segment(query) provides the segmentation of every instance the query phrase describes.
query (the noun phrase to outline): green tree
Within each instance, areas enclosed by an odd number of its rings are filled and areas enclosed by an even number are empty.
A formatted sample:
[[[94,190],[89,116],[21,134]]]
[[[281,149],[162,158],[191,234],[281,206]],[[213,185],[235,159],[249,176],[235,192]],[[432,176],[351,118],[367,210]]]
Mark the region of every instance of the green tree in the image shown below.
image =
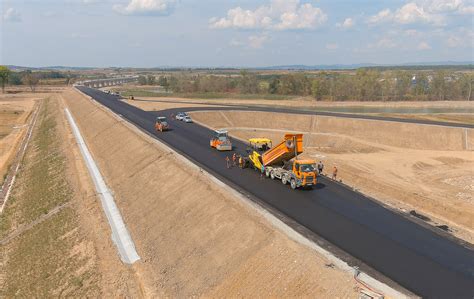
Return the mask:
[[[470,101],[472,100],[472,87],[474,79],[474,73],[468,73],[466,74],[462,74],[458,81],[459,81],[460,91],[459,99]]]
[[[319,78],[313,80],[311,86],[311,93],[314,98],[319,101],[320,100],[322,100],[323,94],[323,93],[321,81]]]
[[[146,85],[147,83],[147,78],[145,76],[141,75],[138,77],[138,81],[139,85]]]
[[[446,91],[447,87],[446,80],[446,72],[443,70],[437,70],[434,75],[431,86],[431,92],[432,96],[435,100],[442,101],[446,99]]]
[[[4,66],[0,66],[0,77],[2,89],[2,93],[6,92],[5,91],[5,86],[8,82],[11,71],[8,67]]]
[[[22,80],[23,84],[28,85],[30,88],[32,92],[34,92],[38,83],[39,83],[39,79],[38,75],[34,73],[30,70],[26,70],[28,71],[23,72],[22,76]]]
[[[247,70],[242,70],[240,74],[241,75],[239,83],[239,87],[240,93],[247,94],[254,94],[258,92],[258,87],[259,87],[257,78],[254,74],[250,74]]]
[[[150,85],[155,85],[156,81],[156,80],[155,76],[151,75],[148,75],[147,78],[147,84]]]
[[[280,82],[278,78],[272,78],[272,79],[269,84],[268,91],[271,94],[276,94],[279,88],[279,86]]]
[[[12,85],[20,85],[22,84],[21,75],[17,72],[11,72],[9,78],[9,84]]]

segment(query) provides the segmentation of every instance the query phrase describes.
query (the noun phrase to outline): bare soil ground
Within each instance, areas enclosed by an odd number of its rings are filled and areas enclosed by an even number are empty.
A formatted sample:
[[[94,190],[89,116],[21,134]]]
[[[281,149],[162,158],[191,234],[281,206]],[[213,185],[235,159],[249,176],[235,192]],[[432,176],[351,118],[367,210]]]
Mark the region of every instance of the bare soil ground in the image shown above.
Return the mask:
[[[333,298],[356,298],[358,293],[356,284],[351,274],[335,268],[329,261],[310,249],[292,240],[268,223],[263,218],[232,195],[226,193],[198,170],[190,167],[148,137],[141,134],[80,94],[72,90],[64,96],[97,163],[108,184],[114,192],[116,201],[131,233],[141,260],[135,264],[134,269],[142,284],[142,289],[146,297],[310,297]]]
[[[65,120],[62,108],[63,104],[60,96],[52,94],[41,100],[42,105],[33,135],[10,198],[0,219],[0,297],[98,297],[106,295],[116,297],[138,297],[141,293],[139,286],[135,283],[134,274],[131,269],[122,265],[110,240],[110,231],[104,218],[100,213],[100,205]]]
[[[25,95],[17,96],[5,94],[0,96],[0,186],[3,181],[11,162],[15,156],[22,138],[28,129],[26,124],[34,108],[35,104],[39,98],[37,95]]]
[[[326,172],[330,173],[333,166],[338,165],[338,177],[348,184],[385,203],[407,211],[413,210],[431,217],[436,224],[447,224],[455,235],[474,244],[474,153],[472,145],[473,130],[458,129],[454,130],[435,126],[410,125],[372,121],[361,121],[322,117],[307,117],[284,114],[275,114],[228,112],[192,112],[193,119],[214,128],[229,128],[232,135],[245,140],[251,137],[267,137],[278,141],[285,132],[299,130],[306,132],[305,149],[304,155],[322,161],[326,166]]]
[[[454,113],[446,114],[440,113],[442,114],[376,114],[382,116],[400,118],[413,119],[424,120],[437,121],[457,123],[470,124],[474,124],[474,115],[469,113],[462,114]]]

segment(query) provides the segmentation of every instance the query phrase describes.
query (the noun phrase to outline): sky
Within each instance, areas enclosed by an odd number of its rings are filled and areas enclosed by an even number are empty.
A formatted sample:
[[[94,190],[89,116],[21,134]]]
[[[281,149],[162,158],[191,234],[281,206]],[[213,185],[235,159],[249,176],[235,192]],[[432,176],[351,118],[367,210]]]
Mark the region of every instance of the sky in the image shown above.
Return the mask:
[[[28,66],[141,67],[255,67],[289,65],[323,65],[369,63],[390,64],[449,61],[474,61],[474,0],[242,0],[0,0],[0,64]]]

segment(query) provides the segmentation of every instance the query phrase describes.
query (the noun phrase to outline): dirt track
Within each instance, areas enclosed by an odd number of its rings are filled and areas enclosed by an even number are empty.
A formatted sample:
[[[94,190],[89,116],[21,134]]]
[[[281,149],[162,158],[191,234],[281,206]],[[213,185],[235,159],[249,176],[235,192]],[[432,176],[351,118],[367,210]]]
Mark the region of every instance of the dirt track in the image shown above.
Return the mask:
[[[142,260],[135,265],[136,274],[143,283],[143,289],[146,295],[179,297],[198,296],[230,297],[237,296],[267,297],[272,296],[287,297],[306,296],[329,297],[357,297],[355,283],[351,275],[334,268],[323,258],[311,250],[291,240],[268,224],[258,215],[230,195],[226,194],[197,171],[186,169],[179,160],[146,137],[141,136],[77,93],[68,93],[65,97],[85,139],[108,184],[114,192],[117,203],[128,226]]]

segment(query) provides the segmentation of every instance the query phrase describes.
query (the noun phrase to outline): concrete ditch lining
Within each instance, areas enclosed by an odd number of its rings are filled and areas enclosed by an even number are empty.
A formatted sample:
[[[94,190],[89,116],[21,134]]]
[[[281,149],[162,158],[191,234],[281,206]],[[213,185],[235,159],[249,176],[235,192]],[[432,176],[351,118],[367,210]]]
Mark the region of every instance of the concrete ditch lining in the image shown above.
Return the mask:
[[[194,163],[193,160],[180,153],[165,143],[157,139],[152,135],[139,127],[130,122],[119,114],[117,114],[107,107],[100,104],[91,97],[84,94],[79,90],[77,90],[81,95],[90,100],[100,108],[106,111],[120,122],[124,123],[127,127],[141,135],[151,139],[151,141],[166,151],[171,153],[179,160],[192,169],[200,171],[202,175],[206,177],[214,183],[234,196],[245,206],[258,213],[275,228],[283,233],[291,239],[302,245],[308,247],[322,255],[331,263],[341,270],[351,273],[355,279],[362,282],[386,296],[393,298],[416,298],[418,297],[406,290],[409,295],[403,293],[380,281],[368,274],[360,271],[356,268],[351,266],[346,262],[331,253],[312,240],[309,239],[273,214],[264,207],[254,201],[247,195],[234,188],[205,169]]]
[[[70,111],[66,107],[65,112],[79,148],[95,186],[96,190],[100,197],[102,206],[107,218],[112,231],[112,239],[117,248],[122,261],[127,264],[132,264],[139,260],[140,258],[135,248],[135,245],[122,218],[119,210],[115,203],[112,193],[106,185],[104,180],[79,130]]]

